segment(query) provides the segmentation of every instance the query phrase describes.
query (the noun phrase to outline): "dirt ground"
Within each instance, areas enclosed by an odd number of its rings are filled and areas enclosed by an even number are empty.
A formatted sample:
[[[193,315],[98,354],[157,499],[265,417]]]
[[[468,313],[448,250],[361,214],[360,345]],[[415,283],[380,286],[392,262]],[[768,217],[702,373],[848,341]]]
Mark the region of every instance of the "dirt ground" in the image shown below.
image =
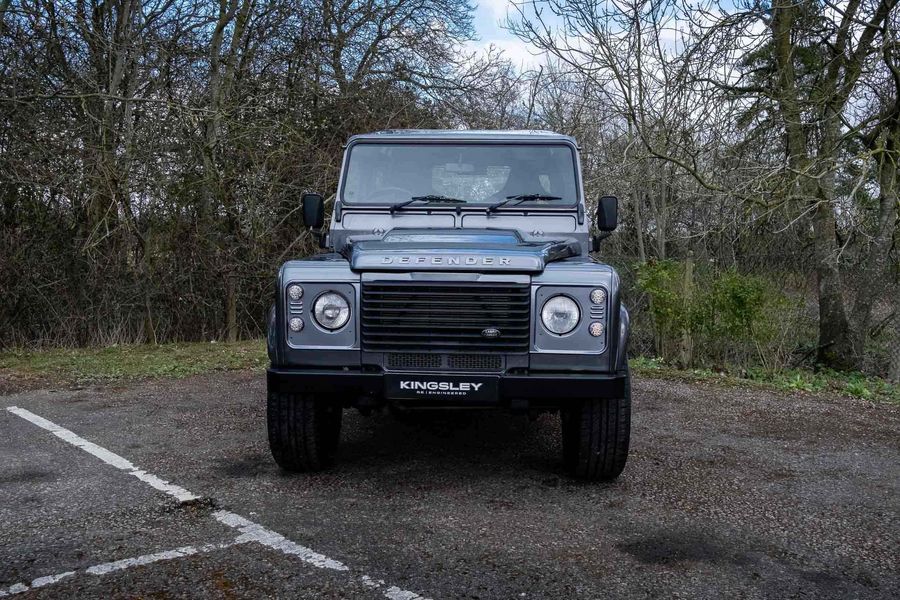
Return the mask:
[[[310,476],[281,473],[269,456],[265,432],[265,381],[261,372],[241,372],[71,390],[32,390],[0,396],[0,597],[297,597],[418,599],[423,598],[725,598],[900,598],[900,407],[839,397],[792,394],[649,379],[635,380],[632,452],[623,476],[612,484],[583,484],[561,474],[558,419],[548,415],[534,421],[497,412],[432,414],[401,423],[386,414],[367,418],[345,411],[340,464],[330,472]],[[180,502],[160,481],[200,497]]]

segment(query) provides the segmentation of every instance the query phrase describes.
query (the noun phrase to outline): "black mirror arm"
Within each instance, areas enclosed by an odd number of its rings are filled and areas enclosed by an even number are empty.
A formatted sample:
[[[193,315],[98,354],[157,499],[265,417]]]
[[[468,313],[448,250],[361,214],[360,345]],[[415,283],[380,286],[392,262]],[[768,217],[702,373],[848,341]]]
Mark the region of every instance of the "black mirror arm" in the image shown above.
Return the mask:
[[[601,232],[598,234],[591,237],[592,247],[591,251],[597,251],[599,248],[601,242],[612,235],[613,232],[609,231],[607,232]]]
[[[327,223],[323,223],[321,227],[315,228],[309,228],[310,233],[313,235],[317,243],[318,248],[323,249],[328,249],[328,242],[327,238],[328,234],[328,228]]]
[[[323,221],[322,226],[315,231],[318,235],[318,245],[320,249],[328,249],[329,246],[328,241],[328,236],[330,227],[326,211]],[[333,206],[333,213],[336,221],[340,222],[341,216],[341,203],[335,196]]]

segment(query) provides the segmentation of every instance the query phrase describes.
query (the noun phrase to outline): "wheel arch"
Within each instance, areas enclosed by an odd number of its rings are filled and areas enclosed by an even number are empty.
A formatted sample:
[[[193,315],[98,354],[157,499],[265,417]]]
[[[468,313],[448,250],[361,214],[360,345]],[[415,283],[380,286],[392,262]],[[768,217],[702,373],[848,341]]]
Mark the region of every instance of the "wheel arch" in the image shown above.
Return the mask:
[[[630,332],[630,317],[627,308],[621,303],[619,313],[619,324],[618,339],[616,347],[616,359],[615,363],[617,371],[623,371],[627,369],[628,360],[627,355]]]

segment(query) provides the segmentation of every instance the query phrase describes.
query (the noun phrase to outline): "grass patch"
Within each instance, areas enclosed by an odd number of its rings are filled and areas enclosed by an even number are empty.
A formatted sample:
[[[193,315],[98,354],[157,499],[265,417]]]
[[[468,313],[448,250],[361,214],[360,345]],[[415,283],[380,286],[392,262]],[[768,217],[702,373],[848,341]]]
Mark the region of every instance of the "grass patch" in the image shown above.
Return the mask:
[[[30,350],[16,350],[0,352],[0,373],[16,379],[50,381],[65,383],[98,382],[160,377],[176,378],[211,372],[265,367],[268,362],[264,339],[232,343],[178,343],[158,345],[131,345],[94,348]]]
[[[738,372],[725,371],[723,372],[704,369],[683,370],[667,364],[658,358],[637,357],[629,360],[632,370],[637,374],[690,381],[715,381],[730,385],[758,385],[766,388],[797,392],[834,392],[844,395],[870,400],[900,404],[900,386],[888,382],[883,379],[859,373],[847,373],[829,370],[815,371],[804,369],[793,369],[771,372],[760,369],[751,369]]]
[[[27,350],[20,349],[0,352],[0,380],[6,378],[15,382],[33,384],[26,386],[72,384],[156,378],[177,378],[206,373],[247,369],[264,369],[268,363],[265,340],[251,340],[234,343],[178,343],[158,345],[128,345],[97,348]],[[705,369],[681,370],[656,358],[636,357],[629,360],[635,374],[694,382],[716,382],[726,385],[755,385],[771,389],[811,393],[828,391],[874,401],[884,401],[900,404],[900,387],[884,380],[858,373],[844,373],[833,371],[788,370],[773,373],[754,369],[737,372],[722,372]]]

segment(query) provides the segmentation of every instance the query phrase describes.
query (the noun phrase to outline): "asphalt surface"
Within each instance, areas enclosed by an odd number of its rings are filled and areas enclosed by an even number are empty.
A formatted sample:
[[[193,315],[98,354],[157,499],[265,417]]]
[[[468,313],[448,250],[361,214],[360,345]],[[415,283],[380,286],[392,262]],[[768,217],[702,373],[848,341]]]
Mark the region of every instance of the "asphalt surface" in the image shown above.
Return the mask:
[[[367,418],[345,411],[340,465],[331,472],[311,476],[282,474],[269,457],[265,434],[264,377],[258,373],[239,373],[76,390],[41,390],[0,397],[0,597],[168,597],[483,598],[787,598],[900,598],[900,408],[837,397],[787,394],[643,379],[635,381],[632,452],[625,474],[613,484],[583,484],[560,474],[557,418],[546,416],[534,422],[500,413],[434,414],[403,423],[386,414]],[[204,498],[184,504],[4,408],[19,406]],[[321,568],[275,544],[248,542],[214,516],[227,510],[348,567],[344,570]],[[199,551],[95,575],[90,567],[187,547]],[[39,578],[75,572],[55,582]]]

